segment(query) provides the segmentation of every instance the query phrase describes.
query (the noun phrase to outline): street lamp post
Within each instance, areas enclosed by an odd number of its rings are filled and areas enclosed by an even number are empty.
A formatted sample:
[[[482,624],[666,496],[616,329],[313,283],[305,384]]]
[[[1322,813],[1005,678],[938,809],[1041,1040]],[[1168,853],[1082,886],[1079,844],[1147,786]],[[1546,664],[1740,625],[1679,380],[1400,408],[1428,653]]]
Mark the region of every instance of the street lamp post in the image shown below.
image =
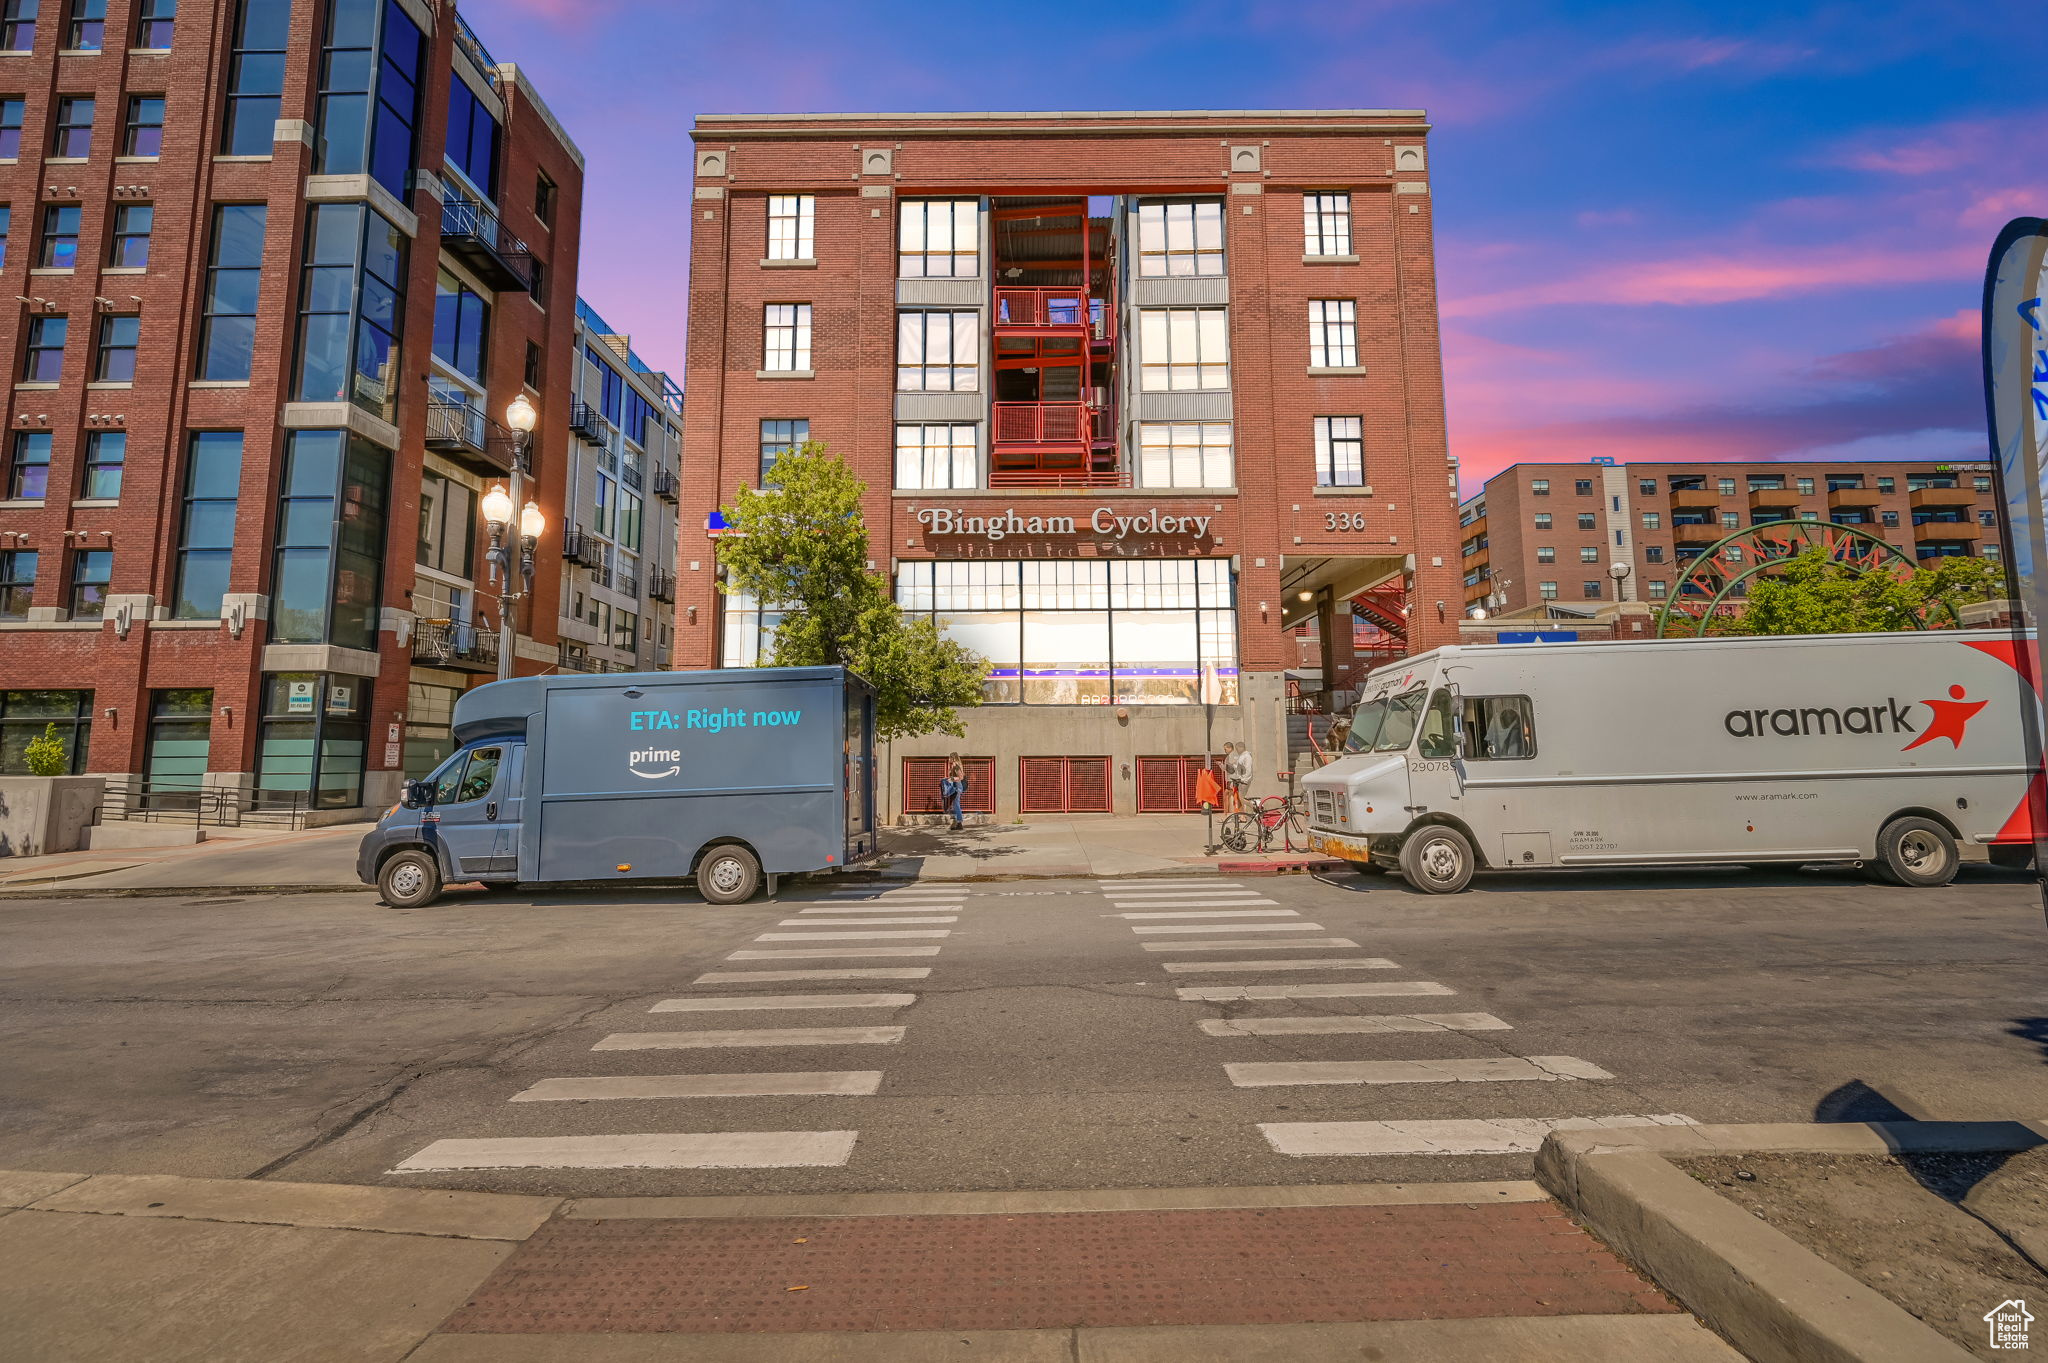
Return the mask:
[[[535,570],[534,553],[545,526],[545,517],[535,503],[525,499],[524,479],[530,435],[537,423],[538,412],[523,392],[508,405],[505,422],[515,435],[509,490],[495,484],[482,500],[481,509],[492,539],[486,555],[494,585],[499,587],[500,625],[498,679],[511,678],[516,651],[518,603],[530,595]],[[514,565],[511,548],[504,540],[516,509],[518,516],[518,562]]]

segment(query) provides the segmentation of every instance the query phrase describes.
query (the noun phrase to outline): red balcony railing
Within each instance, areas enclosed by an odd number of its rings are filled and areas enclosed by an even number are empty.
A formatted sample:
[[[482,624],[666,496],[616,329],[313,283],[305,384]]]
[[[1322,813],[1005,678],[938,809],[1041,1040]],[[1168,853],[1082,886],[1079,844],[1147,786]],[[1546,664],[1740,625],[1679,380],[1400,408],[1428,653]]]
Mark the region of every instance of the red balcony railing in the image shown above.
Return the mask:
[[[1062,328],[1085,331],[1091,327],[1089,300],[1084,290],[1072,287],[1056,288],[1000,287],[994,290],[996,326]]]
[[[1130,471],[1112,468],[1088,470],[1074,468],[1052,469],[1031,468],[991,469],[988,485],[993,488],[1120,488],[1133,486]]]
[[[992,404],[994,444],[1084,446],[1092,439],[1093,425],[1089,404],[1077,401],[1044,403],[1024,402],[998,402]]]

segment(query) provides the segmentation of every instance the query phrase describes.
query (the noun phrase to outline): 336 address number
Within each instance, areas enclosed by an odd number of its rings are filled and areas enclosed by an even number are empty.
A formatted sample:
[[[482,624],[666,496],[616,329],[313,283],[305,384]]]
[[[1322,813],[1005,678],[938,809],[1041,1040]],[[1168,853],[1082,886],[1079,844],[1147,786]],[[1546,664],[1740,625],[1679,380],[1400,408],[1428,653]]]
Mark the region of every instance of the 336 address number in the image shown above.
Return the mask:
[[[1362,513],[1350,512],[1341,513],[1325,513],[1326,529],[1332,531],[1362,531],[1366,529],[1366,518]]]

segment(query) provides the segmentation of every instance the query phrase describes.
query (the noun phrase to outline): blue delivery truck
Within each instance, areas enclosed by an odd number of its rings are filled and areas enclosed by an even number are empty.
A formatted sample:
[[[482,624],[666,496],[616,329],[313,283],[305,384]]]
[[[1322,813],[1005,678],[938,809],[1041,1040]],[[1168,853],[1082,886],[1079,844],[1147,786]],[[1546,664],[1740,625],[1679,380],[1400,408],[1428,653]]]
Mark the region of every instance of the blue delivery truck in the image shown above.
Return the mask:
[[[359,847],[358,874],[396,908],[432,903],[446,883],[476,881],[495,888],[517,884],[695,878],[699,893],[713,903],[741,903],[783,874],[844,868],[875,856],[874,694],[867,682],[842,667],[813,667],[530,677],[488,684],[463,694],[452,713],[457,751],[426,779],[412,782]]]

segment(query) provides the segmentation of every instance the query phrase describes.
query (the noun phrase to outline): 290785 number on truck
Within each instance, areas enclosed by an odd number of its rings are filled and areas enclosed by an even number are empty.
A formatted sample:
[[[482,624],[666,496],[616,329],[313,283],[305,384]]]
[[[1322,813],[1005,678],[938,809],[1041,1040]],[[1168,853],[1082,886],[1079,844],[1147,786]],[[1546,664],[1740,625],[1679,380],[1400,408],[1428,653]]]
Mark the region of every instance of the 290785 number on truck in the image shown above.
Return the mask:
[[[2040,725],[2040,695],[2029,679],[2028,646],[2003,631],[1929,631],[1924,633],[1446,647],[1376,671],[1366,679],[1343,757],[1305,778],[1312,849],[1397,871],[1419,890],[1444,894],[1464,889],[1477,869],[1708,863],[1860,863],[1899,885],[1943,885],[1966,859],[2025,865],[2033,854],[2045,783],[2028,738]]]

